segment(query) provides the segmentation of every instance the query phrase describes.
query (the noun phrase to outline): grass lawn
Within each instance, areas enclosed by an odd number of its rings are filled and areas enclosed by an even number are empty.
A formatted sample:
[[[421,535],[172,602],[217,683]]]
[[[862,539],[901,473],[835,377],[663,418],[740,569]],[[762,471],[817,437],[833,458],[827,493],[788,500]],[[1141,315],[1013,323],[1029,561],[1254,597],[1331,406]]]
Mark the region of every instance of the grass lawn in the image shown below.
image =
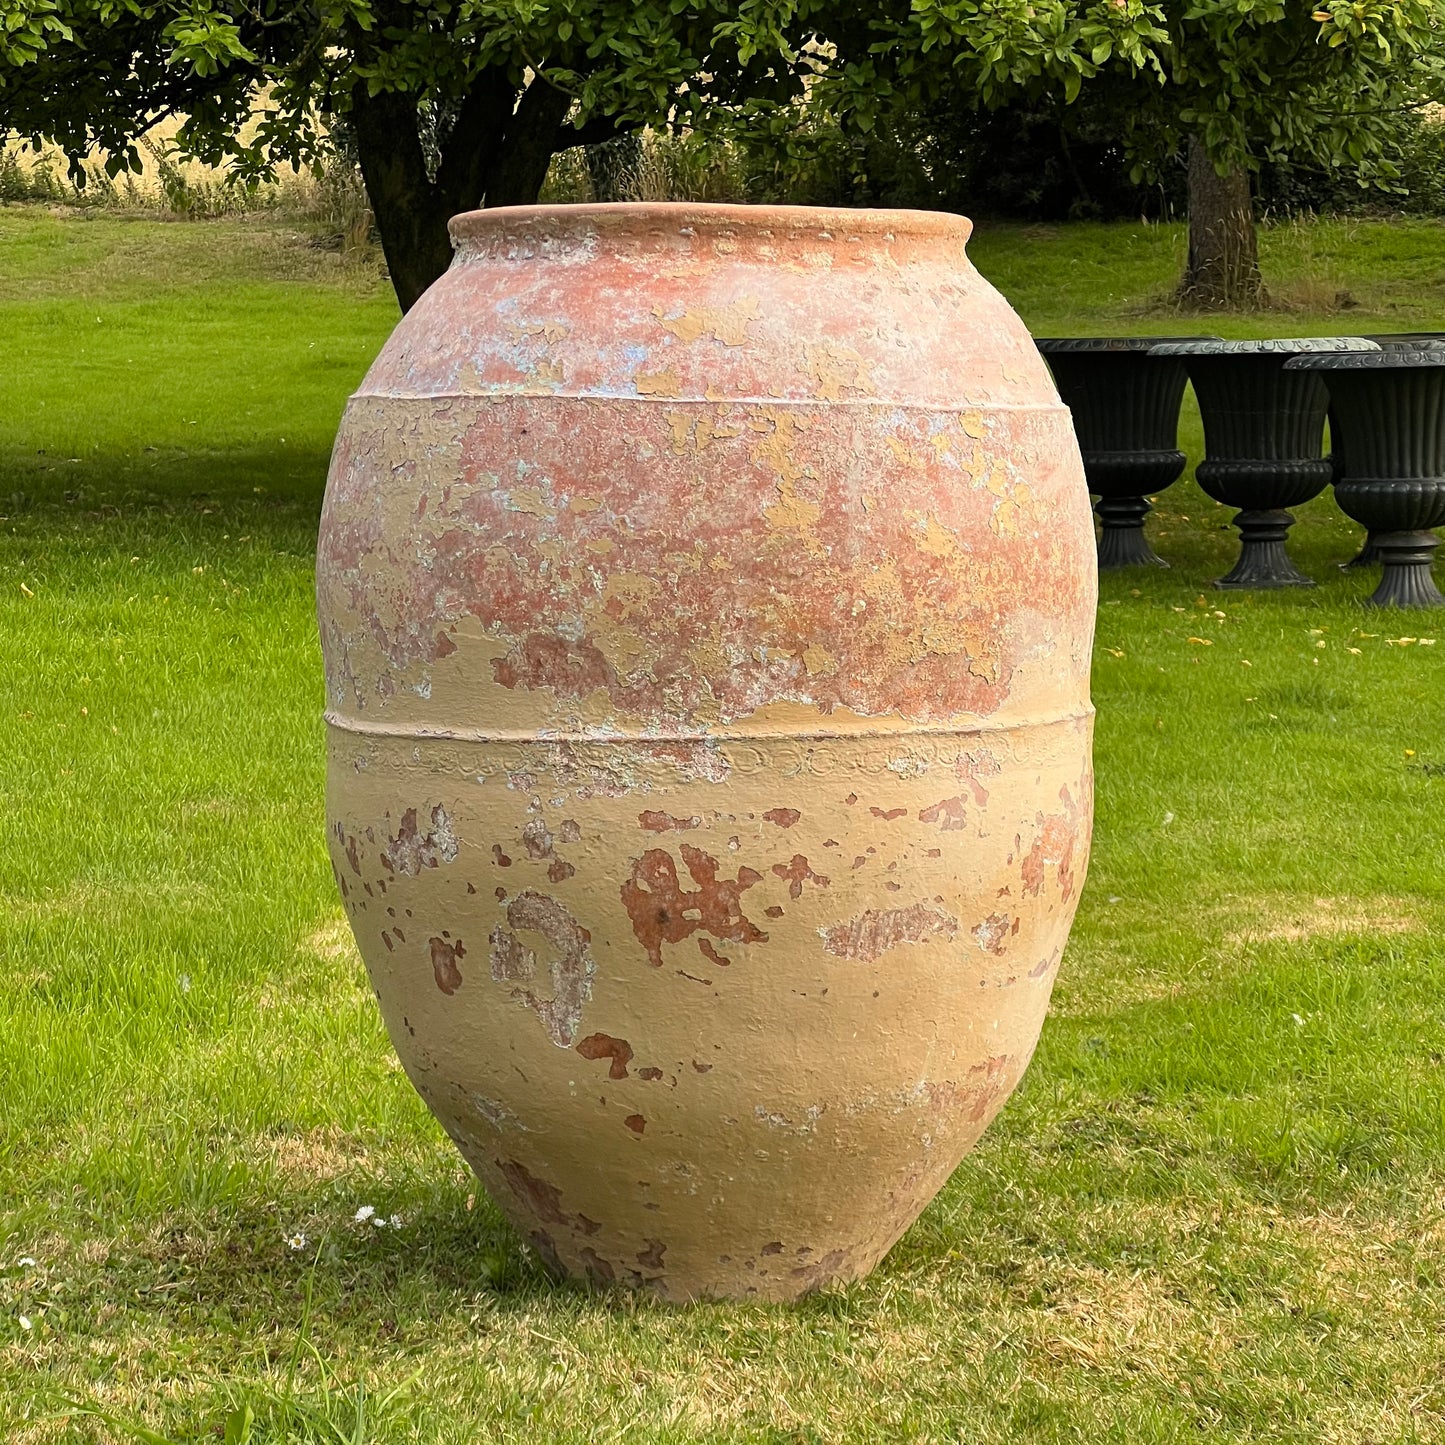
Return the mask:
[[[323,850],[321,689],[311,594],[311,550],[330,441],[342,404],[395,319],[387,287],[266,222],[170,223],[0,208],[0,1354],[0,1442],[215,1439],[263,1441],[872,1442],[1438,1441],[1445,1436],[1445,1038],[1438,943],[1445,920],[1445,616],[1369,613],[1357,605],[1374,580],[1338,572],[1360,535],[1324,498],[1303,509],[1292,550],[1320,587],[1279,597],[1211,592],[1234,547],[1226,513],[1185,482],[1164,494],[1152,536],[1174,570],[1106,579],[1098,622],[1097,848],[1051,1016],[1032,1072],[982,1144],[872,1280],[788,1307],[716,1305],[685,1309],[549,1285],[477,1190],[395,1063],[340,910]],[[1297,311],[1197,325],[1153,304],[1181,259],[1177,228],[1090,225],[982,230],[972,252],[1038,333],[1210,329],[1241,335],[1436,328],[1445,323],[1445,226],[1325,223],[1268,232],[1265,265]],[[353,1222],[367,1203],[399,1228]],[[1357,309],[1322,312],[1344,290]]]

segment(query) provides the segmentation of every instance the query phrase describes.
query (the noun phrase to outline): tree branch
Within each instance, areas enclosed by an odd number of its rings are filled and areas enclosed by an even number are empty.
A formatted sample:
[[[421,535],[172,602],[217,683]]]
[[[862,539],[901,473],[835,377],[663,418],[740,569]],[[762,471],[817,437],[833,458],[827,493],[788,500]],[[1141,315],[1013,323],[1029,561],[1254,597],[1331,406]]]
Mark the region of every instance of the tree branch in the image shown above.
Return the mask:
[[[592,118],[579,127],[564,123],[558,130],[553,146],[554,152],[566,150],[578,146],[588,146],[606,143],[634,133],[640,128],[635,122],[623,122],[614,116],[600,116]]]

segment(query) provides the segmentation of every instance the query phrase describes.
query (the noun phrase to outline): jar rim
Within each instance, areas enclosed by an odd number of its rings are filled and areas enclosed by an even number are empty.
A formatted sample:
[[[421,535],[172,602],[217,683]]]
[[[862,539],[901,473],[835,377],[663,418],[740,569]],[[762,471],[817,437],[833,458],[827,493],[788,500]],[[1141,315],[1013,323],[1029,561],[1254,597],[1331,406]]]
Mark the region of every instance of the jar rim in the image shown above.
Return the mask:
[[[448,222],[453,244],[514,234],[552,234],[582,232],[643,235],[660,229],[754,234],[810,232],[888,238],[945,238],[965,243],[973,230],[972,220],[952,212],[895,208],[863,208],[768,205],[684,201],[680,202],[599,202],[496,207],[459,213]]]

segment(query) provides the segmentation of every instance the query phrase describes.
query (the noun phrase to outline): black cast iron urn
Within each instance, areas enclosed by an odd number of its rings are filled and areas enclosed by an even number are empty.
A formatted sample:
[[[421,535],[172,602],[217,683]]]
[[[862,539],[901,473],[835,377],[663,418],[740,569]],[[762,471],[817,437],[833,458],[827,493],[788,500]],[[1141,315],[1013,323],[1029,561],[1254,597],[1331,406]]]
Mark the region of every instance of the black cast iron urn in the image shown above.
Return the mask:
[[[1296,357],[1288,365],[1288,372],[1320,378],[1328,389],[1331,414],[1339,419],[1336,459],[1335,497],[1344,512],[1368,528],[1383,568],[1380,584],[1369,600],[1373,605],[1418,608],[1443,606],[1445,600],[1431,576],[1431,559],[1440,542],[1432,529],[1445,524],[1445,350],[1388,348],[1377,352]]]
[[[1049,365],[1061,398],[1071,411],[1090,491],[1099,498],[1094,508],[1102,524],[1097,556],[1100,569],[1169,565],[1152,550],[1142,529],[1151,507],[1149,496],[1171,485],[1183,471],[1186,456],[1177,447],[1178,416],[1187,374],[1182,361],[1151,354],[1161,342],[1196,338],[1105,337],[1101,338],[1042,338],[1035,341]]]
[[[1408,349],[1445,349],[1445,332],[1395,333],[1366,334],[1365,339],[1376,342],[1383,349],[1399,348]],[[1341,570],[1352,570],[1370,565],[1379,565],[1380,559],[1374,536],[1368,533],[1356,557],[1340,564]],[[1331,409],[1330,430],[1332,441],[1332,453],[1336,459],[1334,477],[1338,478],[1340,446],[1337,441],[1339,433],[1339,419]]]
[[[1200,488],[1213,499],[1238,509],[1234,522],[1241,535],[1241,555],[1232,570],[1213,585],[1227,589],[1260,589],[1315,585],[1298,571],[1285,549],[1285,539],[1295,519],[1289,509],[1311,500],[1331,482],[1331,460],[1323,455],[1323,431],[1330,397],[1314,373],[1285,369],[1290,358],[1311,353],[1378,352],[1376,344],[1358,337],[1263,340],[1167,342],[1155,348],[1158,355],[1182,359],[1198,399],[1205,432],[1206,457],[1195,470]]]

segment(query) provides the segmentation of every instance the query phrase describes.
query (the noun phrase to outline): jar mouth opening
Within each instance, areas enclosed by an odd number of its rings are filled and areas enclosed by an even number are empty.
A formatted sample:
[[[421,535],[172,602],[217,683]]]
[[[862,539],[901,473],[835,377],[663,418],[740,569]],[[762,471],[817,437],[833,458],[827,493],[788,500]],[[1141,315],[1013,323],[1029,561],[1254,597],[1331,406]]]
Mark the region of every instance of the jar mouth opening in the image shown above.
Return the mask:
[[[465,212],[451,218],[448,228],[454,243],[516,235],[614,234],[621,236],[687,232],[757,236],[810,234],[882,239],[950,239],[961,244],[969,238],[974,224],[968,218],[950,212],[909,209],[877,209],[694,202],[610,202],[499,207]]]

